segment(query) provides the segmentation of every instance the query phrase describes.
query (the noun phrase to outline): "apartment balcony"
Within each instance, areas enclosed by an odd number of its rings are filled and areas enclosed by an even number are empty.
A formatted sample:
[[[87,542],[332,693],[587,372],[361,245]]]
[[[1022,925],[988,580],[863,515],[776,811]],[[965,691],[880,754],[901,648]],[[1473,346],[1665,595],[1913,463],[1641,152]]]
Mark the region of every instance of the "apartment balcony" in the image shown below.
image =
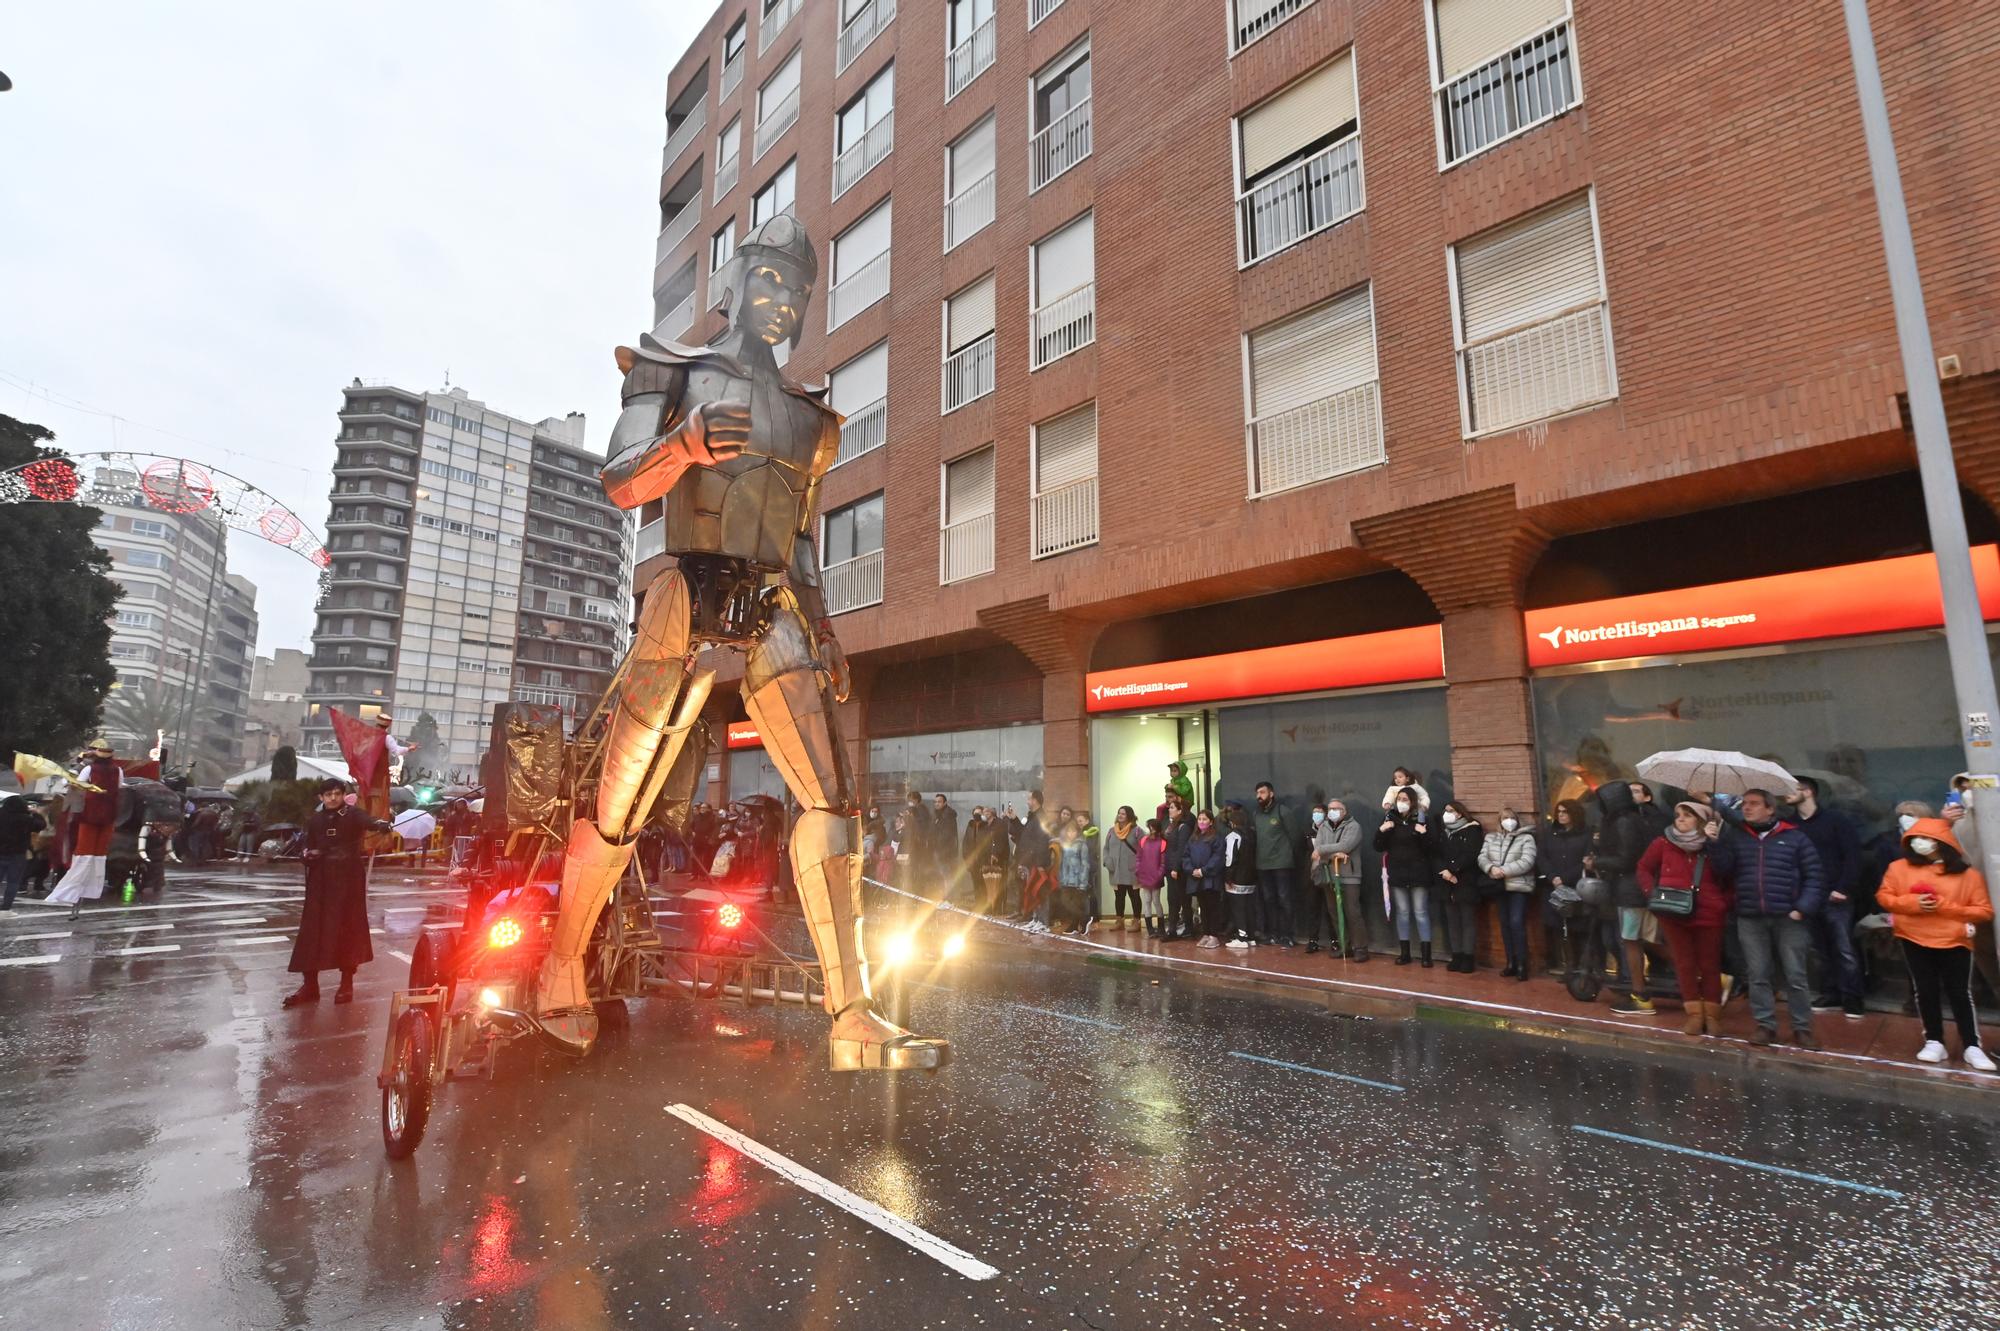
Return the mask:
[[[1437,91],[1444,136],[1444,163],[1455,163],[1556,116],[1576,103],[1576,88],[1568,19],[1564,19],[1482,66],[1458,77]]]
[[[891,152],[894,139],[894,115],[892,111],[868,129],[858,141],[835,157],[833,176],[833,198],[839,198]]]
[[[414,468],[408,459],[399,455],[388,455],[377,461],[337,461],[332,470],[336,477],[376,474],[406,479],[414,474]]]
[[[1032,312],[1030,318],[1031,369],[1037,369],[1073,353],[1094,342],[1094,282],[1088,282]]]
[[[947,53],[946,96],[947,102],[966,88],[985,70],[993,64],[997,53],[997,15],[983,23],[965,39]]]
[[[517,701],[556,707],[560,709],[566,721],[573,721],[579,713],[579,707],[587,708],[595,702],[588,702],[579,694],[572,690],[543,687],[517,687],[513,692],[513,699]]]
[[[716,165],[713,195],[713,200],[718,201],[737,185],[740,175],[741,158],[740,153],[720,162]]]
[[[883,446],[886,441],[887,412],[885,396],[849,415],[841,427],[841,438],[834,465],[838,466]]]
[[[1468,436],[1502,431],[1614,398],[1618,393],[1612,364],[1608,309],[1599,302],[1465,347],[1461,353],[1468,414]]]
[[[782,137],[797,120],[799,113],[799,89],[795,89],[756,126],[753,161],[760,157]]]
[[[635,566],[664,553],[665,539],[663,518],[644,525],[638,530],[634,555]]]
[[[1351,136],[1238,196],[1240,250],[1239,267],[1246,267],[1357,214],[1364,205],[1358,136]]]
[[[995,377],[995,334],[990,333],[947,357],[943,363],[942,412],[947,414],[994,391]]]
[[[844,72],[888,25],[894,19],[896,12],[896,0],[871,0],[839,34],[836,52],[836,75]]]
[[[670,170],[680,156],[696,139],[706,127],[706,102],[704,98],[669,135],[664,146],[662,172]]]
[[[821,582],[828,615],[834,615],[881,603],[883,599],[883,551],[877,550],[838,564],[821,569]]]
[[[1247,427],[1251,472],[1251,495],[1264,496],[1378,465],[1386,461],[1378,384],[1374,380],[1317,400],[1250,420]]]
[[[942,527],[940,541],[940,584],[946,585],[992,573],[994,566],[994,516],[988,512]]]
[[[695,296],[692,290],[680,303],[668,311],[655,327],[654,334],[657,341],[680,341],[685,337],[694,321],[696,310]]]
[[[777,37],[799,11],[803,0],[779,0],[776,4],[766,10],[760,23],[758,45],[759,55],[766,53]]]
[[[344,573],[333,572],[330,577],[330,585],[336,587],[359,585],[401,590],[404,584],[399,580],[390,580],[378,578],[372,573]]]
[[[1098,478],[1093,475],[1034,495],[1031,506],[1032,532],[1031,536],[1032,558],[1040,559],[1097,543],[1099,530]]]
[[[1264,36],[1311,4],[1313,0],[1233,0],[1231,19],[1232,54]]]
[[[1035,134],[1031,140],[1031,192],[1038,190],[1089,156],[1092,145],[1091,97],[1086,97]]]
[[[698,196],[686,203],[658,234],[655,253],[656,267],[667,262],[673,252],[694,230],[700,219],[702,211]],[[666,275],[656,273],[656,282],[663,281]]]
[[[827,289],[828,331],[833,331],[863,310],[886,297],[890,284],[890,252],[886,250],[844,278]]]
[[[726,98],[739,86],[746,64],[744,51],[740,50],[726,62],[720,74],[718,98]]]
[[[1064,0],[1030,0],[1029,7],[1029,25],[1031,29],[1047,18],[1052,13],[1061,6]]]
[[[995,215],[995,173],[990,171],[947,200],[944,206],[944,251],[948,252],[993,222]]]
[[[364,515],[341,518],[329,518],[327,525],[329,532],[337,528],[366,527],[406,534],[408,530],[407,521],[392,521],[389,514]],[[401,520],[403,514],[392,515]]]

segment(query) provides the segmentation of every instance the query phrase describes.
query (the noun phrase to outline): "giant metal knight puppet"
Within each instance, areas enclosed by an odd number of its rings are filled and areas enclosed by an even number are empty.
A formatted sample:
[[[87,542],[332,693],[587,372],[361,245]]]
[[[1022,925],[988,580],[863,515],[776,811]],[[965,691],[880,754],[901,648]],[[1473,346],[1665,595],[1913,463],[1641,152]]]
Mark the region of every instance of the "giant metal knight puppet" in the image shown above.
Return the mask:
[[[817,576],[813,525],[819,482],[837,455],[840,418],[817,394],[784,378],[773,347],[797,340],[819,267],[809,239],[796,219],[783,214],[752,229],[716,279],[727,293],[728,328],[714,344],[697,350],[641,338],[640,348],[618,348],[624,406],[613,432],[602,480],[612,501],[627,510],[664,496],[665,549],[676,561],[646,592],[632,652],[611,712],[594,806],[578,808],[565,857],[558,922],[536,986],[547,1032],[581,1052],[594,1042],[597,1022],[587,993],[584,955],[595,921],[633,854],[638,836],[701,712],[715,673],[699,665],[704,650],[723,644],[747,651],[743,699],[771,757],[803,810],[791,832],[790,851],[806,923],[822,965],[826,1008],[833,1015],[829,1056],[834,1070],[937,1068],[949,1058],[947,1042],[913,1037],[874,1011],[860,939],[860,865],[856,794],[835,721],[835,703],[847,697],[848,667],[828,624]]]

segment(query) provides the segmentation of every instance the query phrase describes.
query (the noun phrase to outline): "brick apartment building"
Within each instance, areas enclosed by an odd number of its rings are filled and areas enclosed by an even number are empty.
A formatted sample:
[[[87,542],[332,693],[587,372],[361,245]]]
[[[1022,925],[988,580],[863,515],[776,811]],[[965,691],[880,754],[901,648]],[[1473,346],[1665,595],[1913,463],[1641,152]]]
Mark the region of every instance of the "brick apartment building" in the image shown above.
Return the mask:
[[[831,384],[848,442],[822,493],[821,561],[856,681],[846,732],[873,799],[944,788],[961,806],[1043,785],[1055,801],[1152,808],[1171,757],[1187,759],[1205,799],[1247,798],[1255,781],[1376,801],[1398,762],[1480,811],[1546,809],[1665,746],[1740,747],[1834,776],[1836,795],[1877,815],[1906,794],[1938,799],[1958,752],[1922,515],[1879,235],[1839,6],[1823,3],[1628,5],[1605,0],[1205,0],[1178,6],[1098,0],[727,0],[669,75],[654,335],[701,343],[721,326],[708,278],[749,224],[789,206],[822,249],[822,278],[789,374]],[[1874,6],[1877,34],[1976,544],[1994,540],[2000,492],[2000,175],[1982,154],[2000,11],[1914,0]],[[716,793],[773,787],[773,775],[741,724]],[[2000,608],[2000,563],[1981,564]]]

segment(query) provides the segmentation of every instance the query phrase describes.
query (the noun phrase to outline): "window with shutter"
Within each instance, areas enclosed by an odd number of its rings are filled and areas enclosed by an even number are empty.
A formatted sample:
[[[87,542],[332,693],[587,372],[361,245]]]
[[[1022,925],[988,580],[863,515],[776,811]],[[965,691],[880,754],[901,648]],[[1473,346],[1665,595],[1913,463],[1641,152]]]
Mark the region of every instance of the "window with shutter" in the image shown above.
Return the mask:
[[[1598,254],[1593,196],[1587,192],[1457,245],[1452,253],[1458,300],[1457,323],[1468,436],[1510,428],[1616,397],[1606,293]]]
[[[834,370],[830,378],[829,399],[834,408],[844,415],[851,416],[886,398],[888,363],[888,344],[886,339]]]
[[[954,197],[991,174],[995,165],[995,119],[989,116],[950,145],[948,160],[947,197]]]
[[[995,326],[995,276],[989,273],[949,299],[947,303],[946,352],[956,352],[992,332]]]
[[[1096,404],[1092,402],[1076,410],[1037,425],[1035,431],[1036,490],[1043,493],[1095,476],[1097,467]]]
[[[1569,109],[1578,99],[1568,0],[1433,0],[1433,68],[1444,165],[1452,164]]]
[[[946,464],[945,492],[942,517],[945,525],[950,526],[973,518],[991,514],[994,509],[995,449],[987,447]]]
[[[995,450],[989,446],[945,464],[940,528],[940,584],[947,584],[990,573],[993,569],[995,490]]]
[[[1097,423],[1095,402],[1037,425],[1033,433],[1033,473],[1031,506],[1031,556],[1038,559],[1096,543],[1098,536]]]
[[[891,205],[887,200],[834,240],[831,279],[827,294],[829,332],[856,314],[885,297],[889,292],[890,268]]]
[[[1240,120],[1244,183],[1248,184],[1278,167],[1307,157],[1318,147],[1349,131],[1357,118],[1353,56],[1351,50],[1316,69],[1244,114]]]
[[[1248,445],[1253,496],[1274,493],[1381,463],[1385,458],[1381,426],[1378,375],[1370,288],[1366,286],[1249,334],[1248,343],[1250,412]]]
[[[1087,214],[1046,237],[1034,246],[1034,269],[1038,304],[1045,304],[1092,281],[1094,274],[1094,214]]]
[[[1088,213],[1038,242],[1031,251],[1035,307],[1030,317],[1031,369],[1037,369],[1095,342],[1094,241],[1094,215]]]
[[[1246,267],[1359,213],[1364,203],[1352,50],[1326,63],[1238,118],[1240,171],[1238,182],[1239,265]]]

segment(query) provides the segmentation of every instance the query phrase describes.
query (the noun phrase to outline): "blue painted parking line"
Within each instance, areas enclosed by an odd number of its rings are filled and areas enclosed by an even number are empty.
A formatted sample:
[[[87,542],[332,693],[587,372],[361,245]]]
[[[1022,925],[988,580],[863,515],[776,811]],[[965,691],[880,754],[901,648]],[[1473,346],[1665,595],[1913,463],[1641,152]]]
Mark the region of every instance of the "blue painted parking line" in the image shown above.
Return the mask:
[[[1014,1003],[1012,1006],[1031,1012],[1064,1020],[1111,1030],[1123,1030],[1124,1028],[1113,1022],[1088,1017],[1078,1016],[1022,1003]]]
[[[1382,1081],[1279,1060],[1241,1051],[1230,1051],[1230,1056],[1290,1070],[1353,1083],[1392,1092],[1403,1092],[1406,1088]]]
[[[1668,1151],[1694,1157],[1896,1200],[1903,1200],[1905,1195],[1898,1191],[1707,1151],[1577,1124],[1572,1127],[1580,1133]]]

